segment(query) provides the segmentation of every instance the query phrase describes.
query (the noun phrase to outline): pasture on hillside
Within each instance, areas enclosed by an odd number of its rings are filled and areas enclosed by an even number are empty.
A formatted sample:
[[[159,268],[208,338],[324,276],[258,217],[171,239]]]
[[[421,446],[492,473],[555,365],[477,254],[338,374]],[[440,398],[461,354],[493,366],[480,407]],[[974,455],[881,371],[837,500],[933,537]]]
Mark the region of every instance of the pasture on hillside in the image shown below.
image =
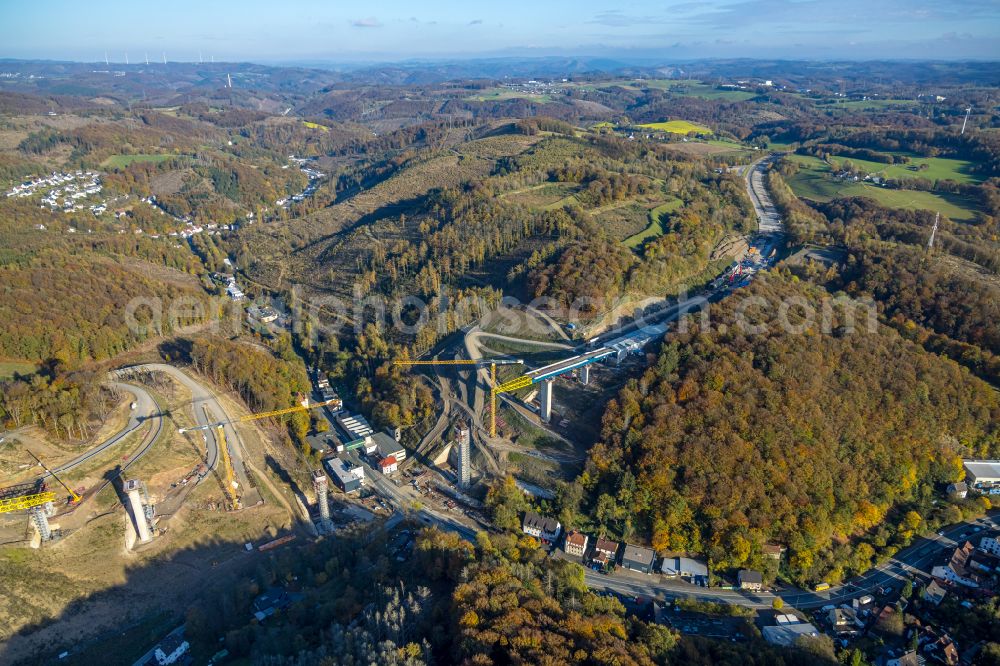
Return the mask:
[[[939,180],[951,180],[962,183],[982,183],[983,178],[972,172],[972,163],[966,160],[938,157],[920,157],[912,154],[892,152],[887,154],[899,157],[909,157],[909,162],[890,165],[886,163],[848,157],[832,156],[829,162],[839,166],[848,161],[857,168],[867,173],[879,175],[886,178],[901,179],[921,178],[934,181]],[[920,168],[925,164],[927,168]]]
[[[910,210],[929,210],[940,213],[955,221],[974,221],[978,203],[968,197],[954,194],[901,189],[890,189],[863,182],[836,178],[830,166],[817,158],[792,154],[789,158],[800,165],[800,171],[786,180],[796,196],[820,202],[826,202],[837,198],[861,196],[874,199],[886,207]]]
[[[673,120],[661,122],[640,124],[640,127],[677,134],[688,134],[692,132],[702,134],[712,134],[712,130],[706,127],[684,120]]]
[[[110,156],[101,163],[104,167],[108,168],[123,169],[134,163],[159,163],[171,159],[175,155],[167,154],[119,154]]]

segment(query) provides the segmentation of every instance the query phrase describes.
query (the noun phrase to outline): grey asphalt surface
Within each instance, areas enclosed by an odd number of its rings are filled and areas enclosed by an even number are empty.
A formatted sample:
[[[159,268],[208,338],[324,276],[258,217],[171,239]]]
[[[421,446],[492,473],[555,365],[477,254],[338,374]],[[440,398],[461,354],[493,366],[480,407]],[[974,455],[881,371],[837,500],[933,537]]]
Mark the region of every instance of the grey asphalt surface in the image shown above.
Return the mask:
[[[928,577],[933,566],[944,561],[948,552],[963,542],[962,534],[977,542],[980,537],[1000,533],[1000,513],[988,517],[952,525],[931,536],[918,538],[913,545],[901,551],[883,565],[871,569],[863,575],[822,592],[816,592],[795,588],[780,589],[775,592],[750,593],[745,591],[701,587],[676,579],[668,579],[657,574],[646,576],[629,572],[617,572],[605,575],[587,568],[585,578],[590,589],[611,591],[627,595],[668,599],[687,597],[757,608],[770,608],[775,596],[780,597],[786,605],[801,609],[814,609],[830,604],[837,605],[866,594],[875,594],[880,587],[889,585],[900,588],[904,580],[915,575]],[[974,531],[977,526],[981,532]]]
[[[225,421],[224,432],[237,480],[244,494],[250,492],[251,488],[243,461],[243,442],[236,428],[229,422],[231,418],[213,391],[177,367],[160,363],[154,363],[127,367],[117,371],[126,374],[131,371],[163,372],[182,384],[191,394],[191,406],[196,423],[201,426]],[[219,460],[218,444],[214,429],[189,433],[194,437],[202,436],[206,449],[206,463],[209,469],[215,469]],[[245,505],[255,503],[244,500]]]
[[[154,421],[157,434],[162,426],[162,420],[159,408],[152,396],[142,387],[132,384],[121,382],[112,382],[113,386],[122,391],[135,395],[136,408],[132,412],[125,427],[113,436],[67,463],[57,467],[53,471],[59,473],[71,470],[99,455],[108,448],[116,444],[151,420]],[[141,457],[148,450],[148,446],[138,455],[134,459]],[[49,477],[47,473],[39,477],[43,479]],[[151,441],[156,441],[154,436]]]

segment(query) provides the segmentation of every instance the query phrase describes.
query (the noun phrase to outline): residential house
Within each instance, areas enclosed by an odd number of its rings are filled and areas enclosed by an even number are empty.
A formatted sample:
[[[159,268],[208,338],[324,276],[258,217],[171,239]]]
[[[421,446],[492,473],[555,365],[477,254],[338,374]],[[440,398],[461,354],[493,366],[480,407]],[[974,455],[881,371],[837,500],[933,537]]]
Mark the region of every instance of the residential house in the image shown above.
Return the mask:
[[[1000,558],[996,555],[982,550],[976,549],[972,553],[967,562],[970,569],[974,571],[986,574],[990,574],[996,571],[1000,571]]]
[[[994,555],[1000,556],[1000,540],[993,537],[983,537],[980,541],[979,548],[981,550]]]
[[[957,648],[953,640],[945,634],[935,640],[931,640],[924,644],[922,648],[923,652],[927,654],[936,660],[950,666],[958,666],[960,659]]]
[[[924,658],[915,651],[910,651],[895,659],[890,659],[886,661],[886,666],[922,666],[926,663]]]
[[[234,281],[229,284],[226,291],[230,298],[234,301],[240,301],[245,299],[245,295]]]
[[[278,611],[287,607],[293,603],[302,599],[304,595],[298,594],[290,594],[282,588],[278,587],[274,587],[259,595],[255,598],[252,607],[254,617],[260,622]]]
[[[895,604],[885,604],[876,615],[875,626],[879,628],[889,627],[897,611]]]
[[[380,470],[383,475],[389,475],[397,471],[398,467],[398,463],[395,457],[390,455],[380,460],[379,465]]]
[[[622,566],[633,571],[649,574],[651,573],[655,554],[652,549],[634,545],[626,544],[622,557]]]
[[[932,574],[934,578],[968,587],[976,588],[980,586],[980,575],[970,569],[970,559],[974,550],[972,543],[966,542],[964,545],[954,550],[950,559],[946,564],[933,567]]]
[[[661,565],[661,570],[664,575],[691,578],[702,576],[708,577],[708,568],[706,564],[689,558],[681,557],[675,557],[673,558],[665,558]]]
[[[780,560],[786,549],[784,546],[773,544],[764,544],[762,548],[763,555],[771,559]]]
[[[739,571],[738,576],[738,580],[740,589],[760,592],[763,587],[763,580],[761,572],[753,570],[748,570],[744,569]]]
[[[175,663],[189,650],[189,644],[183,637],[183,632],[178,632],[169,635],[157,645],[154,651],[154,657],[160,666],[167,666]]]
[[[257,322],[261,324],[265,324],[273,322],[278,319],[278,313],[272,308],[268,306],[261,306],[253,305],[248,308],[247,313],[249,319],[253,322]]]
[[[544,542],[553,542],[557,540],[562,530],[561,524],[556,519],[542,517],[535,513],[530,511],[525,513],[524,519],[522,525],[522,531],[526,534],[538,538]]]
[[[594,548],[593,560],[598,563],[604,565],[610,563],[614,563],[617,559],[617,554],[619,547],[619,543],[601,537],[596,540]]]
[[[833,630],[838,633],[844,633],[854,631],[864,627],[864,622],[852,608],[836,608],[830,610],[828,614],[828,619]]]
[[[939,605],[947,595],[947,590],[939,584],[936,580],[932,580],[926,587],[924,593],[923,600],[935,606]]]
[[[961,482],[953,483],[948,485],[947,490],[948,494],[963,499],[967,497],[968,489],[968,485],[963,481]]]
[[[575,530],[567,533],[565,538],[564,549],[567,554],[580,557],[583,557],[587,549],[588,537],[584,534]]]

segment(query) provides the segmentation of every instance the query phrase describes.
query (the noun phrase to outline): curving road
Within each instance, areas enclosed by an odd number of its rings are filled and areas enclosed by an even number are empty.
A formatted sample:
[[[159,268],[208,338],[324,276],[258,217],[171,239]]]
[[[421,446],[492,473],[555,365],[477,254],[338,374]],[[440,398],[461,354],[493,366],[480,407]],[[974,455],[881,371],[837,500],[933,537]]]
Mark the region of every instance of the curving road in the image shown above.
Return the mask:
[[[121,391],[132,393],[135,397],[136,407],[132,412],[125,427],[108,439],[72,460],[57,467],[52,471],[59,473],[71,470],[99,455],[150,421],[154,423],[154,435],[140,453],[134,457],[133,461],[144,455],[158,435],[162,427],[162,416],[159,408],[152,396],[142,387],[132,384],[121,382],[114,382],[110,384]],[[46,473],[37,478],[44,479],[51,475]]]
[[[892,586],[898,591],[904,580],[916,575],[929,576],[932,567],[942,561],[947,553],[968,538],[976,540],[982,536],[1000,533],[1000,512],[982,519],[972,520],[951,526],[930,537],[921,537],[911,546],[901,551],[885,563],[848,582],[819,593],[796,588],[779,589],[775,592],[752,593],[745,591],[700,587],[680,580],[664,578],[658,575],[645,576],[628,572],[604,575],[587,568],[585,575],[586,584],[592,589],[604,590],[626,595],[672,599],[680,597],[689,597],[756,608],[770,608],[775,598],[779,596],[786,605],[802,609],[813,609],[828,605],[837,605],[866,594],[876,595],[880,587]]]
[[[116,371],[121,376],[139,372],[163,372],[187,388],[191,395],[191,405],[196,423],[201,426],[219,422],[226,422],[224,433],[235,473],[244,495],[252,491],[243,460],[243,442],[236,428],[230,422],[231,418],[213,391],[202,384],[175,366],[161,363],[151,363],[127,367]],[[190,433],[194,436],[202,435],[206,446],[206,464],[209,469],[215,469],[219,460],[218,444],[214,429]],[[253,500],[248,503],[245,498],[244,504],[253,504]]]
[[[752,593],[744,591],[699,587],[681,580],[623,572],[607,575],[585,569],[585,579],[588,587],[626,595],[664,598],[689,597],[756,608],[770,608],[775,598],[779,597],[790,606],[806,609],[841,603],[862,595],[876,593],[881,586],[892,585],[898,588],[902,580],[917,574],[927,575],[932,568],[958,540],[1000,532],[999,513],[982,521],[970,521],[951,526],[930,537],[921,537],[911,546],[901,551],[885,563],[846,583],[819,593],[795,588],[780,589],[775,592]],[[758,218],[759,244],[760,254],[766,257],[781,240],[783,226],[764,184],[764,172],[774,156],[770,155],[749,166],[744,172],[746,187]],[[730,293],[727,284],[706,293],[672,305],[653,316],[660,322],[673,321],[686,312]],[[485,333],[474,327],[464,336],[465,347],[469,358],[480,358],[479,337],[494,337],[521,344],[556,347],[566,346]],[[477,426],[483,427],[476,415],[482,412],[486,382],[485,370],[479,370],[476,377],[470,405],[460,400],[455,401],[470,414]],[[641,324],[636,323],[601,338],[618,337]],[[430,516],[421,517],[428,523]],[[471,535],[462,534],[471,540]]]

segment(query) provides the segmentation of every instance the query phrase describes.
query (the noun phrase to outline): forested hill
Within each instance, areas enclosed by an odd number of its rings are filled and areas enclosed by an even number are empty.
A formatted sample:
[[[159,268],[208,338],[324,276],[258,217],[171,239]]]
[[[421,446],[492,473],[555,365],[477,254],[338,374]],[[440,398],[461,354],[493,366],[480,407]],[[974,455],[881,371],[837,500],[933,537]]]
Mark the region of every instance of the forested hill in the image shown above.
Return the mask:
[[[883,325],[870,334],[859,311],[854,332],[843,330],[841,317],[827,334],[820,331],[819,315],[825,290],[774,274],[711,309],[712,329],[680,335],[661,350],[658,358],[640,380],[631,382],[608,407],[604,420],[603,441],[594,447],[583,479],[600,522],[610,530],[648,538],[659,551],[705,552],[717,567],[759,564],[761,544],[774,541],[790,547],[790,573],[800,580],[815,580],[832,569],[834,576],[869,568],[874,554],[906,545],[933,510],[930,489],[961,478],[961,456],[996,457],[1000,452],[1000,405],[996,393],[955,363],[925,352]],[[780,303],[793,298],[816,309],[816,322],[799,335],[788,331],[779,322]],[[747,336],[736,322],[745,294],[761,298],[768,305],[746,308],[748,318],[764,326],[764,332]],[[788,319],[795,325],[800,307],[791,307]],[[940,511],[962,511],[952,505]]]

